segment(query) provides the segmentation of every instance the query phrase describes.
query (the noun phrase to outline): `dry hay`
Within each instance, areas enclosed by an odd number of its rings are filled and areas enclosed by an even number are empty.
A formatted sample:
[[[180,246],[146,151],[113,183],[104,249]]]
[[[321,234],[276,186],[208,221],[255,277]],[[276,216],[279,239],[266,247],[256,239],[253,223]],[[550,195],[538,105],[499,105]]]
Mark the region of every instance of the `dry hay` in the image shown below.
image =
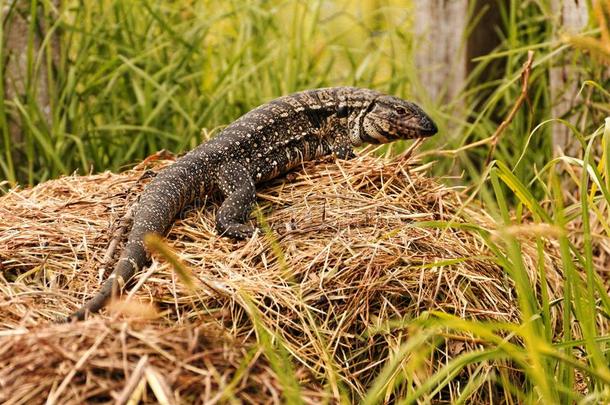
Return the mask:
[[[491,231],[492,221],[479,207],[462,207],[459,193],[426,176],[426,167],[407,155],[388,160],[365,155],[350,161],[313,163],[258,191],[260,213],[271,232],[263,232],[246,242],[234,242],[215,235],[213,221],[218,199],[205,200],[203,209],[189,209],[172,229],[167,242],[191,271],[197,290],[188,290],[164,260],[156,256],[151,267],[140,274],[132,305],[109,314],[107,310],[84,323],[56,325],[50,321],[70,313],[99,288],[101,262],[112,233],[146,181],[147,166],[157,170],[169,161],[154,158],[125,173],[63,177],[30,189],[11,192],[0,200],[0,367],[0,399],[16,403],[42,402],[52,392],[58,403],[80,403],[86,399],[111,400],[142,394],[142,402],[153,402],[165,394],[174,402],[210,403],[235,398],[243,402],[280,403],[284,387],[259,343],[261,330],[253,330],[252,302],[264,327],[288,350],[306,402],[325,402],[342,387],[358,399],[368,388],[385,360],[405,342],[411,330],[386,328],[389,320],[411,319],[428,310],[443,311],[471,319],[517,320],[519,316],[513,286],[486,248],[480,235],[466,227],[441,228],[421,225],[426,221],[468,221]],[[480,346],[466,336],[447,334],[442,344],[426,356],[420,376],[423,380],[451,357]],[[545,260],[551,298],[557,298],[560,277],[553,249],[547,249]],[[523,242],[529,277],[536,278],[536,244]],[[437,399],[449,399],[468,376],[468,368]],[[147,313],[147,319],[134,319],[133,312]],[[553,312],[554,324],[560,314]]]

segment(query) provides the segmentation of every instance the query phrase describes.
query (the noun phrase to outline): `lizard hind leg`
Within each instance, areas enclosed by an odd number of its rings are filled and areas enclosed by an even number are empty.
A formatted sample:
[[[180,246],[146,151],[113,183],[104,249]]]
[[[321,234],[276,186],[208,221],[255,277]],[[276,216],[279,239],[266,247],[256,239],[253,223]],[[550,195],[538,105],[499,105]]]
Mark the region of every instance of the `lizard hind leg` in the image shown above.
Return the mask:
[[[255,188],[253,180],[245,167],[236,163],[226,163],[219,170],[216,182],[225,199],[217,213],[216,220],[216,229],[221,235],[241,240],[246,239],[252,236],[256,228],[252,226],[244,224],[250,214],[252,206],[255,201]]]

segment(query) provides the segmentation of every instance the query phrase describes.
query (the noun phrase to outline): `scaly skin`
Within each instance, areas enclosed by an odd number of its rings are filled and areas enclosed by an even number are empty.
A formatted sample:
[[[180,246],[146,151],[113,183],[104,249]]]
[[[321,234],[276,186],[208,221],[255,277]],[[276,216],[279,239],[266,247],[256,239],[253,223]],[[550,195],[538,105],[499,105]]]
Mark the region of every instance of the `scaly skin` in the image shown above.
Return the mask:
[[[159,173],[147,186],[141,195],[127,242],[113,272],[96,295],[68,319],[84,319],[88,313],[99,311],[113,294],[120,293],[123,287],[150,259],[144,245],[144,236],[148,233],[164,235],[180,211],[216,188],[226,197],[216,216],[218,233],[232,238],[245,239],[252,235],[256,228],[245,224],[255,200],[255,184],[274,178],[308,161],[330,154],[342,159],[354,157],[353,147],[366,143],[387,143],[395,140],[427,137],[436,133],[437,129],[432,120],[415,104],[371,90],[347,87],[338,87],[304,91],[276,99],[247,113],[227,127],[216,137],[202,144]]]

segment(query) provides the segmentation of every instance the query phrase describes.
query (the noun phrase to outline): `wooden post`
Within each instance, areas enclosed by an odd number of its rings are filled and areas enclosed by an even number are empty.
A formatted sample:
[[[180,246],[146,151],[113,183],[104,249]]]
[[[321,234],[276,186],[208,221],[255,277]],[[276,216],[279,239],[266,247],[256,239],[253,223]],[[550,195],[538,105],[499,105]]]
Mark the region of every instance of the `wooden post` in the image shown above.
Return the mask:
[[[583,79],[580,74],[579,69],[574,67],[572,63],[566,63],[562,61],[550,69],[551,100],[555,103],[552,107],[552,116],[558,118],[564,115],[577,103],[582,102],[582,98],[577,95]],[[588,12],[586,2],[577,0],[552,0],[552,8],[559,21],[554,25],[558,28],[555,35],[559,36],[565,34],[576,34],[586,26],[588,19]],[[564,124],[556,123],[553,127],[554,154],[565,154],[573,156],[577,155],[581,148],[571,131]]]
[[[23,100],[31,83],[28,83],[28,65],[29,61],[28,48],[30,37],[31,18],[30,1],[19,1],[13,2],[9,1],[2,11],[5,34],[5,62],[4,72],[5,100],[10,101],[17,99]],[[51,117],[46,63],[43,58],[42,65],[33,73],[33,77],[29,78],[35,86],[36,102],[45,120],[50,123]],[[12,145],[21,145],[24,140],[24,129],[18,112],[13,109],[7,111],[9,120],[8,124]],[[36,26],[33,32],[33,51],[31,56],[36,61],[40,52],[46,53],[40,46],[46,32],[42,7],[38,6]],[[13,157],[16,167],[23,157],[16,152],[22,148],[12,148]],[[58,41],[50,41],[54,52],[58,51]],[[51,3],[57,6],[60,1],[54,0]]]
[[[418,46],[415,55],[415,61],[421,80],[429,96],[433,101],[438,102],[454,99],[464,85],[466,74],[465,49],[463,45],[464,35],[467,23],[468,0],[429,0],[416,2],[415,7],[414,29]]]
[[[500,40],[496,31],[500,23],[500,14],[495,0],[475,0],[474,4],[467,0],[428,0],[419,2],[415,6],[415,33],[419,46],[416,51],[416,66],[420,74],[420,78],[433,101],[439,102],[453,100],[464,87],[467,76],[475,66],[472,59],[490,52],[498,45]],[[471,17],[482,15],[476,26],[472,27],[468,38],[465,37]]]

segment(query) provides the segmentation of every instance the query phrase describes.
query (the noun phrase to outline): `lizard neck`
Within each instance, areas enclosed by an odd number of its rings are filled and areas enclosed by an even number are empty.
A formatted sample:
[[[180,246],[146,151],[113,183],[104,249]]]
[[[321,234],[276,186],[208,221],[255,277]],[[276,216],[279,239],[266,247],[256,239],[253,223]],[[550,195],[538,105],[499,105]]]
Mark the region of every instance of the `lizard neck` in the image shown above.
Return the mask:
[[[348,131],[350,143],[354,146],[359,146],[369,139],[365,134],[364,125],[364,119],[373,107],[376,99],[383,95],[375,90],[347,87],[337,89],[339,94],[338,99],[339,99],[338,108],[346,110],[345,125]]]

